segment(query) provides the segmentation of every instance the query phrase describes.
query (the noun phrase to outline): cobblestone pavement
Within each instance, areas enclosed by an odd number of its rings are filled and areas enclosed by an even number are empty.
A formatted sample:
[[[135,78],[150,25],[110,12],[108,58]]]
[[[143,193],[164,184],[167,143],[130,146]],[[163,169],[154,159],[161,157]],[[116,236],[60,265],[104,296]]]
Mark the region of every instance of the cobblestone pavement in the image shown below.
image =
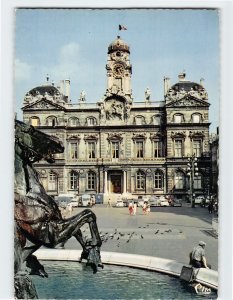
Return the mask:
[[[137,254],[149,255],[171,259],[184,263],[188,263],[188,256],[193,247],[200,240],[207,242],[206,249],[207,262],[212,266],[212,269],[217,270],[218,266],[218,241],[217,237],[212,229],[212,216],[206,208],[197,207],[193,208],[189,207],[152,207],[149,215],[144,215],[141,208],[138,208],[136,216],[130,216],[127,207],[122,208],[108,207],[101,205],[95,205],[92,209],[97,217],[97,222],[103,244],[100,250]],[[65,245],[65,249],[81,249],[79,243],[72,237]],[[85,208],[75,208],[72,213],[74,215]],[[85,235],[88,231],[85,224],[83,230]]]

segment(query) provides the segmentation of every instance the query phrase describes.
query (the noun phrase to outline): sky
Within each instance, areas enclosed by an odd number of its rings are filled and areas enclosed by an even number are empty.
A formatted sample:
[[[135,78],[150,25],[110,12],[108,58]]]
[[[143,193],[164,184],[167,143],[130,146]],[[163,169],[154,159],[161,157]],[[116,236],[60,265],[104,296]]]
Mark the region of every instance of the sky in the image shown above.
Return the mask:
[[[85,89],[87,102],[94,103],[100,100],[104,95],[107,84],[106,74],[107,50],[108,46],[118,35],[129,44],[131,53],[130,57],[132,68],[132,89],[135,102],[144,101],[144,90],[148,87],[152,90],[151,98],[154,102],[163,100],[163,80],[164,76],[170,77],[172,85],[178,82],[178,74],[185,70],[187,80],[199,83],[201,78],[205,78],[204,85],[209,95],[211,132],[215,132],[219,122],[220,80],[219,10],[195,9],[153,9],[17,9],[15,13],[15,77],[14,84],[15,108],[18,118],[22,119],[23,98],[29,90],[46,82],[46,75],[49,74],[50,81],[54,81],[55,86],[59,85],[60,80],[69,78],[71,82],[71,97],[72,103],[77,103],[81,91]],[[128,27],[126,31],[118,31],[118,24]]]

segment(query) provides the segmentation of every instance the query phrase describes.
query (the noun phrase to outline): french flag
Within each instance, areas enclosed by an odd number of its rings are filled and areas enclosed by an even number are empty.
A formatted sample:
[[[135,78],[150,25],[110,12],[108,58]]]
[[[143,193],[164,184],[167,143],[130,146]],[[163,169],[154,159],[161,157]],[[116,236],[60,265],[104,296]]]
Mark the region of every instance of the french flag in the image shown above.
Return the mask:
[[[120,31],[123,30],[127,30],[127,28],[125,26],[121,25],[119,25],[119,29]]]

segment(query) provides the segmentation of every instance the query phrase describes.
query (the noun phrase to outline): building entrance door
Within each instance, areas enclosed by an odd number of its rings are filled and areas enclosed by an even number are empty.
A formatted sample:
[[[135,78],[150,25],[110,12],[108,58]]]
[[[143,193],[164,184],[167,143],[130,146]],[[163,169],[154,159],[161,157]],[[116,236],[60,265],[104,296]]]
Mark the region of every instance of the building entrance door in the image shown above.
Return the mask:
[[[122,176],[120,175],[110,175],[110,192],[113,193],[122,193]]]

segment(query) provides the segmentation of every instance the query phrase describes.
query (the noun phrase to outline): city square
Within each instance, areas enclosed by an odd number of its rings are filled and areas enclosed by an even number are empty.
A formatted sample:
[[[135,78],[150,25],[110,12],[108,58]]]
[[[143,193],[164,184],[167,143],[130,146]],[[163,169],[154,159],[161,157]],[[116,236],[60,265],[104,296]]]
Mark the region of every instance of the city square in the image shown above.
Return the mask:
[[[189,203],[181,207],[152,207],[149,215],[143,214],[141,207],[138,207],[136,216],[131,216],[127,207],[122,208],[110,207],[98,204],[92,207],[93,212],[96,214],[98,226],[103,243],[101,249],[104,251],[108,251],[128,253],[145,255],[171,259],[185,264],[189,264],[189,254],[201,239],[206,242],[206,253],[207,261],[211,266],[213,270],[218,270],[218,238],[216,230],[213,229],[212,222],[213,215],[208,213],[207,208],[195,207],[197,208],[191,208]],[[71,238],[65,245],[65,249],[82,249],[75,239]],[[79,212],[84,208],[74,208],[72,215]],[[65,212],[65,216],[70,216],[70,212]]]

